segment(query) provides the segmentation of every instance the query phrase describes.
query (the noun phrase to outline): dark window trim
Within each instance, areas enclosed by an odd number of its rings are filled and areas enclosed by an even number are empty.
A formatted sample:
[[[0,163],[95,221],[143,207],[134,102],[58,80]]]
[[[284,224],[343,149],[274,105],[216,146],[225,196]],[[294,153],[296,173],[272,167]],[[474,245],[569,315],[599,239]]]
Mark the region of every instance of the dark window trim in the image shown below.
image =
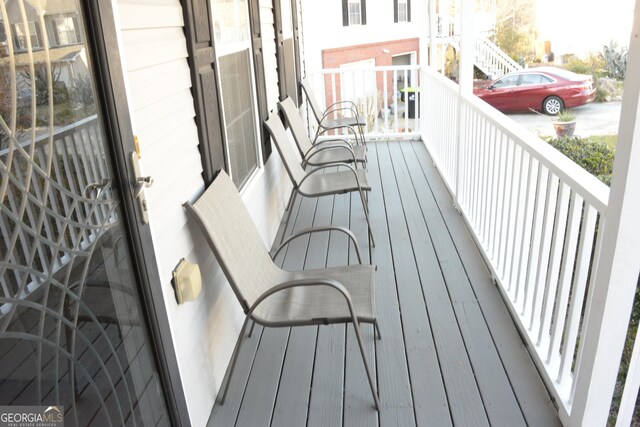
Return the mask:
[[[190,426],[190,420],[169,324],[149,225],[142,225],[141,217],[133,193],[133,173],[127,154],[134,150],[134,146],[131,119],[126,98],[123,71],[118,44],[113,10],[110,1],[81,2],[85,13],[88,38],[86,42],[93,55],[96,80],[96,86],[100,92],[100,107],[105,119],[105,132],[111,144],[105,145],[112,157],[115,175],[114,184],[122,194],[123,224],[132,237],[130,241],[130,248],[140,289],[144,317],[149,328],[150,341],[153,347],[151,352],[157,365],[159,372],[171,425]]]
[[[260,12],[260,5],[258,0],[249,0],[249,13],[252,42],[252,49],[256,90],[259,124],[259,134],[262,151],[263,163],[265,165],[272,151],[271,141],[269,137],[268,132],[264,125],[264,121],[269,117],[266,89],[266,79],[264,67]]]
[[[299,31],[299,24],[297,12],[298,10],[298,0],[273,0],[274,22],[274,26],[276,45],[276,54],[278,74],[279,97],[280,101],[284,100],[289,94],[287,90],[287,82],[292,76],[295,80],[295,85],[296,91],[295,96],[292,97],[299,107],[302,102],[302,93],[299,83],[302,79],[302,71],[299,44],[300,40]],[[288,75],[286,55],[284,46],[285,42],[282,25],[282,1],[288,1],[291,3],[292,23],[292,35],[294,68],[292,71],[292,75]]]
[[[399,2],[398,0],[394,0],[394,23],[403,22],[401,23],[408,22],[406,23],[411,22],[411,0],[406,0],[407,10],[407,17],[406,21],[399,21]]]
[[[280,102],[286,98],[286,75],[284,54],[283,47],[284,41],[282,25],[281,0],[273,0],[274,26],[276,49],[277,69],[278,75],[279,97]]]
[[[349,0],[342,0],[342,8],[343,22],[343,26],[349,26]],[[360,0],[360,17],[361,21],[360,25],[366,25],[366,0]]]
[[[292,22],[294,34],[294,51],[296,64],[295,71],[297,94],[297,104],[299,107],[302,103],[302,90],[300,84],[299,84],[302,80],[302,59],[300,53],[300,45],[301,41],[300,38],[301,30],[300,32],[301,22],[299,22],[298,10],[299,0],[291,0],[292,4]]]
[[[192,87],[191,89],[194,102],[195,120],[198,131],[199,147],[203,169],[202,175],[206,186],[210,184],[220,169],[229,170],[222,111],[223,107],[220,100],[216,64],[217,59],[214,40],[214,34],[211,27],[211,6],[209,0],[181,0],[185,25],[184,29],[187,43],[189,69],[191,74]],[[208,87],[214,99],[208,99],[200,81],[202,72],[211,72],[213,77],[212,87]],[[203,42],[198,43],[198,36],[204,36]]]

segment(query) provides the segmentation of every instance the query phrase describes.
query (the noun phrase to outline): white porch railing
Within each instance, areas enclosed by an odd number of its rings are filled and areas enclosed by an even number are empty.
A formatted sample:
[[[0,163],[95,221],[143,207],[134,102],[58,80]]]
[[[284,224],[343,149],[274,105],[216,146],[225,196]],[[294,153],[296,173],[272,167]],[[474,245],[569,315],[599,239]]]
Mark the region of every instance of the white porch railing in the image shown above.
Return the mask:
[[[418,66],[387,66],[380,67],[325,69],[308,75],[318,101],[330,105],[338,101],[353,101],[358,107],[360,113],[366,116],[367,124],[365,131],[368,137],[418,137],[420,133],[420,75]]]
[[[520,128],[513,122],[472,95],[461,95],[456,84],[428,68],[423,73],[422,86],[424,114],[423,140],[485,258],[514,318],[523,334],[546,383],[558,404],[560,418],[566,426],[581,425],[581,415],[572,412],[579,377],[595,367],[581,366],[581,360],[586,353],[583,344],[587,335],[583,327],[597,303],[589,299],[599,255],[600,239],[609,197],[608,187],[543,141]],[[628,425],[635,403],[640,375],[629,380],[620,404],[619,425]],[[628,375],[637,374],[640,349],[635,349]],[[602,398],[610,402],[612,397],[603,392]],[[628,324],[617,325],[627,331]],[[612,358],[611,363],[621,364]]]

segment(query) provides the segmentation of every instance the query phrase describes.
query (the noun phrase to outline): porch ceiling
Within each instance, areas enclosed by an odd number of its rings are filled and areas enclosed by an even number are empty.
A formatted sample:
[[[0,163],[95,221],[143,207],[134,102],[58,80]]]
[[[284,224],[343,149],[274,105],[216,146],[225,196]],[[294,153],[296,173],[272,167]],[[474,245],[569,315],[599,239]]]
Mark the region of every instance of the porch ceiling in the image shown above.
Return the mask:
[[[369,144],[369,173],[373,188],[369,202],[376,243],[371,255],[373,263],[378,265],[376,301],[382,339],[374,340],[372,325],[362,325],[364,340],[379,390],[382,408],[378,414],[374,408],[352,325],[287,328],[256,328],[251,338],[245,337],[225,404],[215,406],[209,422],[210,426],[299,425],[341,426],[484,425],[559,425],[557,413],[498,292],[422,143],[414,141],[383,141]],[[296,204],[288,230],[281,230],[276,240],[308,226],[332,224],[348,226],[357,234],[367,258],[366,224],[359,200],[356,196],[343,195],[304,200]],[[310,239],[298,239],[279,260],[286,269],[314,268],[343,264],[356,258],[345,237],[316,235]]]

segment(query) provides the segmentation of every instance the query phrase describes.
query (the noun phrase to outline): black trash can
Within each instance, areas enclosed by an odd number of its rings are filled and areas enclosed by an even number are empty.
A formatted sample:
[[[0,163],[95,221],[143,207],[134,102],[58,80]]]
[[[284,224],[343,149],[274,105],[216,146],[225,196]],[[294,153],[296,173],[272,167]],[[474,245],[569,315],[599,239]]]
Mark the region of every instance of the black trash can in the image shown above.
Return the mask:
[[[420,87],[407,87],[402,89],[401,88],[402,97],[405,102],[406,107],[405,114],[408,114],[408,118],[416,118],[416,111],[419,117],[419,99]]]

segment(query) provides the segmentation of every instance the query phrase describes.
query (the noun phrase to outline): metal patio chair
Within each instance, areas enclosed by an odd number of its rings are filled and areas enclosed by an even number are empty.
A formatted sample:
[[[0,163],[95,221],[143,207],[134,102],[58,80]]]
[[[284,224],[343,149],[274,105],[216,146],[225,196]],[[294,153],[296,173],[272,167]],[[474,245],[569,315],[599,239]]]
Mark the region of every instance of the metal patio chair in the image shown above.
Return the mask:
[[[337,267],[291,272],[282,270],[274,263],[233,183],[223,170],[199,199],[193,204],[188,202],[183,205],[189,214],[198,224],[242,307],[246,316],[235,347],[219,401],[223,404],[230,382],[249,319],[266,327],[286,327],[342,323],[353,323],[375,405],[379,411],[379,400],[364,350],[359,322],[372,323],[380,337],[375,311],[375,266],[362,264],[356,238],[349,230],[338,227],[327,227],[303,230],[287,239],[274,254],[274,259],[282,248],[295,238],[314,232],[334,230],[345,233],[353,241],[360,264]]]
[[[345,139],[322,140],[314,145],[311,141],[295,104],[291,98],[287,97],[286,99],[278,103],[278,107],[285,117],[303,160],[303,168],[307,165],[316,166],[320,166],[333,163],[351,163],[356,164],[360,163],[364,165],[366,162],[366,147],[363,145],[357,145],[353,146]]]
[[[310,82],[305,78],[300,83],[318,125],[315,136],[313,140],[314,145],[320,135],[331,130],[343,129],[347,129],[353,132],[356,141],[365,144],[364,133],[363,129],[366,124],[366,117],[359,112],[355,103],[351,101],[339,101],[335,102],[325,109],[320,106],[313,93]],[[342,117],[332,118],[334,113],[342,115]],[[350,114],[345,116],[345,113]]]
[[[365,192],[371,190],[366,171],[362,169],[356,169],[348,163],[336,163],[320,166],[307,172],[302,167],[295,144],[289,138],[282,122],[276,113],[271,113],[269,118],[265,121],[265,125],[271,136],[282,159],[293,185],[292,192],[287,209],[288,211],[285,227],[288,225],[296,196],[299,194],[306,197],[316,197],[348,193],[357,191],[360,195],[367,224],[371,245],[375,247],[368,209],[368,203]],[[337,166],[345,167],[349,170],[325,173],[318,173]]]

